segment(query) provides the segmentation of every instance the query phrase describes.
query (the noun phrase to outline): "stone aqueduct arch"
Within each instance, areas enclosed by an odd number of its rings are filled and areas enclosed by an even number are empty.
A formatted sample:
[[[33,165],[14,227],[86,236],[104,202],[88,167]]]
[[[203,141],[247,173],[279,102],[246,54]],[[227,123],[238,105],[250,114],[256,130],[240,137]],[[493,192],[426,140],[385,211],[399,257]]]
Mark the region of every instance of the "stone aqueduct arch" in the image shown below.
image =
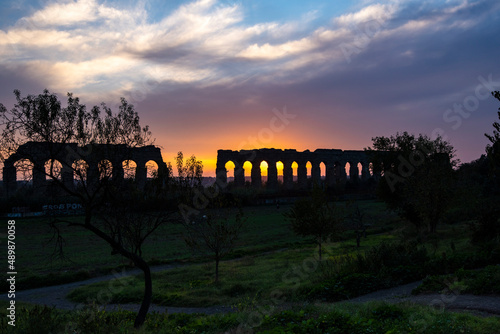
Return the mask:
[[[124,144],[91,144],[81,147],[74,143],[66,143],[62,144],[37,142],[27,142],[19,147],[16,152],[4,161],[3,174],[3,184],[7,195],[13,194],[17,185],[17,180],[15,163],[20,160],[27,159],[33,163],[33,171],[32,180],[34,189],[38,189],[47,184],[45,170],[45,163],[50,160],[58,160],[62,165],[61,177],[66,187],[74,187],[74,173],[73,164],[80,160],[84,160],[88,166],[87,173],[87,182],[93,182],[99,179],[98,163],[104,160],[110,161],[112,165],[112,178],[120,180],[124,178],[123,161],[132,160],[137,164],[135,178],[139,187],[144,187],[147,179],[146,163],[152,160],[157,164],[159,176],[166,174],[167,167],[162,158],[160,149],[152,145],[141,147],[130,147]]]
[[[307,187],[307,169],[306,165],[309,161],[312,165],[311,172],[311,177],[314,182],[321,182],[321,177],[320,164],[324,163],[326,167],[326,177],[325,182],[329,186],[345,182],[347,178],[345,167],[348,162],[350,165],[350,178],[354,181],[358,181],[358,162],[362,167],[361,179],[366,181],[370,176],[369,165],[370,161],[365,151],[355,150],[325,149],[318,149],[313,152],[307,150],[302,152],[292,149],[255,149],[238,151],[228,150],[218,150],[216,175],[217,175],[217,185],[223,185],[227,184],[227,174],[226,163],[230,161],[234,163],[234,186],[244,186],[245,180],[243,165],[246,161],[252,162],[251,177],[251,181],[252,185],[257,187],[261,186],[261,169],[260,165],[263,160],[268,163],[268,176],[267,187],[275,189],[278,185],[278,174],[276,165],[278,161],[283,163],[283,184],[285,188],[290,189],[293,187],[293,174],[292,165],[295,161],[298,165],[297,172],[297,180],[299,187],[303,188]]]

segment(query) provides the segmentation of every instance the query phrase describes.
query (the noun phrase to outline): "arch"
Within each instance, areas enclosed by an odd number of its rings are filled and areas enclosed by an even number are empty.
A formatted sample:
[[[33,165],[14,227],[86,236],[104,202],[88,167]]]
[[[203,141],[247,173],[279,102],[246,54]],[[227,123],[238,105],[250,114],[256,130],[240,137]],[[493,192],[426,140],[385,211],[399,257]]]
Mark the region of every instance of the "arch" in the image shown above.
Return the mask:
[[[308,160],[305,166],[307,170],[307,178],[311,178],[312,176],[312,163],[309,161]]]
[[[52,178],[60,180],[62,179],[62,165],[58,160],[52,159],[50,159],[45,162],[44,166],[45,170],[45,175],[49,177],[49,179],[53,179]]]
[[[243,170],[243,174],[245,183],[251,180],[251,172],[253,165],[250,161],[245,161],[242,166]]]
[[[278,181],[279,182],[283,183],[284,173],[284,165],[282,161],[277,161],[276,164],[277,173]]]
[[[374,166],[372,162],[369,162],[369,175],[372,176],[374,175]]]
[[[74,172],[74,176],[76,181],[79,182],[86,182],[87,180],[87,175],[89,166],[87,162],[84,160],[77,160],[72,164],[72,168]]]
[[[16,170],[16,180],[25,182],[26,183],[32,183],[33,179],[33,175],[34,163],[29,159],[20,159],[16,161],[15,161],[13,165]]]
[[[226,162],[224,168],[225,166],[226,171],[228,171],[232,170],[232,173],[228,174],[227,177],[229,181],[229,177],[234,183],[234,177],[236,165],[235,164],[233,161],[230,160]]]
[[[146,169],[146,175],[147,179],[156,178],[158,175],[158,164],[157,162],[153,160],[148,160],[145,165]]]
[[[327,174],[326,169],[327,171],[326,166],[326,162],[325,164],[322,160],[319,165],[320,169],[320,178],[323,182],[326,178],[326,172]]]
[[[357,165],[358,172],[358,176],[360,177],[362,176],[362,172],[363,166],[361,162],[358,162]]]
[[[350,171],[351,163],[349,162],[348,161],[345,165],[345,171],[348,179],[350,179],[351,175],[350,176]]]
[[[122,162],[123,174],[124,179],[128,179],[132,180],[135,179],[136,174],[137,164],[134,160],[125,160]]]
[[[99,180],[107,179],[111,179],[112,177],[113,166],[111,162],[109,160],[105,159],[104,159],[100,161],[99,160],[98,166]]]
[[[269,166],[267,161],[263,160],[260,164],[261,176],[261,183],[263,184],[267,183],[268,179]]]
[[[298,163],[295,161],[293,161],[291,165],[293,178],[292,178],[294,182],[297,182],[298,178]]]

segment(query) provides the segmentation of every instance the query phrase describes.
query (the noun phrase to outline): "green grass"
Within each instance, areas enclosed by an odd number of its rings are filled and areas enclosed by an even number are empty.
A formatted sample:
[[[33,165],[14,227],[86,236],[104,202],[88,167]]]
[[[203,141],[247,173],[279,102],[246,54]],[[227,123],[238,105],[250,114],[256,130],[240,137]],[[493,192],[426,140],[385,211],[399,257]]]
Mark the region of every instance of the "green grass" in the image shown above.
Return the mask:
[[[382,334],[399,333],[456,334],[460,333],[479,334],[489,334],[498,333],[500,317],[477,317],[472,315],[436,310],[428,306],[420,306],[404,303],[393,305],[380,302],[374,302],[362,304],[343,304],[329,305],[323,304],[294,306],[261,304],[244,312],[211,315],[191,314],[165,314],[153,313],[149,314],[143,327],[139,330],[133,329],[134,313],[126,311],[105,312],[93,305],[80,310],[70,311],[62,311],[51,308],[21,304],[17,306],[16,328],[7,325],[6,303],[1,301],[0,326],[7,333],[83,333],[97,334],[104,333],[134,333],[138,334],[155,333],[209,334],[214,333],[235,333],[250,332],[258,334],[297,333],[331,333],[344,334],[369,333]]]
[[[46,220],[40,218],[16,219],[16,262],[20,278],[19,285],[20,289],[67,282],[108,273],[114,269],[129,265],[129,261],[117,255],[111,255],[111,248],[103,241],[90,232],[78,227],[70,227],[63,223],[58,224],[64,240],[63,247],[65,258],[52,257],[56,245],[53,234]],[[294,235],[282,214],[289,209],[290,205],[281,205],[279,209],[274,206],[267,206],[247,207],[243,208],[247,221],[243,228],[236,248],[230,257],[241,257],[279,249],[309,247],[310,241]],[[161,227],[147,239],[143,247],[143,257],[151,264],[158,264],[176,262],[197,262],[204,261],[200,256],[192,254],[185,244],[183,237],[184,227],[179,224],[168,224]],[[359,202],[365,209],[370,211],[373,228],[369,231],[373,233],[381,227],[387,229],[386,222],[393,215],[386,212],[384,203],[372,201]],[[83,217],[68,217],[69,221],[81,221]]]
[[[427,277],[417,288],[412,291],[413,294],[432,293],[440,293],[444,291],[453,291],[459,293],[466,293],[478,295],[483,295],[500,294],[500,266],[496,265],[474,270],[466,270],[462,268],[457,270],[453,274],[445,275],[436,275]]]

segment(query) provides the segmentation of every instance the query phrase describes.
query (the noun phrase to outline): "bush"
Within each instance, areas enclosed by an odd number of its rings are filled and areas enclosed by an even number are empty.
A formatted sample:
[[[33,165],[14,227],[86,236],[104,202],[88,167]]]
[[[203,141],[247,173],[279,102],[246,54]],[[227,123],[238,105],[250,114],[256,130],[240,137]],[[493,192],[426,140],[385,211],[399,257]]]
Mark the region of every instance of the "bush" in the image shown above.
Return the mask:
[[[53,307],[36,305],[32,307],[20,307],[17,309],[16,328],[17,332],[28,334],[51,333],[59,331],[61,329],[61,325],[63,318],[59,312]]]
[[[477,270],[469,270],[459,269],[454,274],[446,275],[438,275],[430,276],[424,279],[421,285],[412,291],[412,294],[433,293],[452,292],[456,294],[461,293],[469,293],[477,295],[500,294],[500,266],[496,265],[497,266],[490,266]]]
[[[305,295],[308,300],[320,300],[326,302],[331,302],[353,298],[365,294],[388,287],[387,283],[379,279],[376,275],[360,273],[353,273],[349,274],[344,274],[323,282],[310,286],[305,286],[299,290],[299,294]]]

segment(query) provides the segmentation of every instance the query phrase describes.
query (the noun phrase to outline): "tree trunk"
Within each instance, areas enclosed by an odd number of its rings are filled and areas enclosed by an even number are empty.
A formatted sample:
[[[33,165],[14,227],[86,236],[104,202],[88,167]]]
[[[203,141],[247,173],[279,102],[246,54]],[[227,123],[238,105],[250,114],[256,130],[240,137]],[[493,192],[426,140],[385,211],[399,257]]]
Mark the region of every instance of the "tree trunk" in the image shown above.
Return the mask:
[[[221,259],[217,258],[216,259],[215,275],[215,282],[217,283],[219,279],[219,260]]]
[[[152,299],[152,279],[150,269],[148,264],[140,257],[136,256],[134,260],[135,265],[141,269],[144,273],[144,281],[145,285],[144,296],[138,313],[135,320],[134,325],[135,328],[140,328],[144,324]]]
[[[140,268],[144,272],[145,286],[145,291],[142,303],[134,323],[134,327],[137,328],[141,327],[144,323],[152,300],[152,280],[149,265],[140,256],[128,251],[120,244],[104,232],[95,226],[91,224],[91,215],[87,211],[85,219],[85,224],[74,223],[73,225],[81,226],[97,235],[99,237],[107,242],[112,248],[125,257],[133,261],[136,267]]]
[[[319,247],[319,261],[323,260],[322,259],[322,243],[320,242],[318,243]]]

